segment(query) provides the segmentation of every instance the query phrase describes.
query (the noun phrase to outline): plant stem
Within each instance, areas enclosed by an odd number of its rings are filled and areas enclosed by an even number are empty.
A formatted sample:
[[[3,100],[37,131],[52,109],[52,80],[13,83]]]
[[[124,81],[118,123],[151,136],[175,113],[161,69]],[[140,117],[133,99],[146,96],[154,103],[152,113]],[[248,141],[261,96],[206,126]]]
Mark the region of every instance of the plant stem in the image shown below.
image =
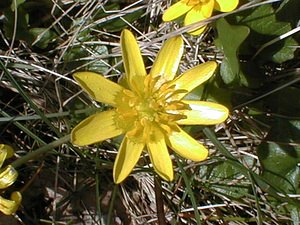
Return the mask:
[[[11,166],[15,167],[13,168],[17,168],[19,167],[25,163],[30,160],[32,160],[49,151],[63,144],[68,142],[70,139],[70,135],[68,135],[61,137],[61,138],[50,143],[37,149],[38,150],[33,151],[18,159],[11,163]]]
[[[113,189],[111,198],[108,212],[108,216],[107,225],[111,225],[112,223],[112,219],[113,215],[114,205],[117,195],[118,189],[118,185],[116,184]]]
[[[161,180],[158,176],[154,175],[154,184],[155,196],[156,204],[157,214],[159,225],[166,225],[165,216],[163,200],[161,185]]]

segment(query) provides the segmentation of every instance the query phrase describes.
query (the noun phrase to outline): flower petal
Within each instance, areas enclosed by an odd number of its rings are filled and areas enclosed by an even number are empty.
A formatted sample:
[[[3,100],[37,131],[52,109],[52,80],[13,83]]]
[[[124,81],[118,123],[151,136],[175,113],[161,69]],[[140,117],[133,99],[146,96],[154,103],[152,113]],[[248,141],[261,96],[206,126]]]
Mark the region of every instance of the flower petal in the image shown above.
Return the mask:
[[[137,90],[141,91],[143,88],[143,80],[147,73],[146,72],[142,56],[138,45],[136,40],[134,36],[129,30],[125,29],[124,29],[121,34],[121,41],[122,55],[125,71],[126,76],[129,84],[132,90]]]
[[[5,160],[7,156],[7,145],[1,144],[0,145],[0,168],[2,167],[3,163]]]
[[[15,169],[15,168],[10,165],[9,165],[0,171],[0,189],[3,189],[8,187],[14,183],[18,176],[18,172]]]
[[[205,18],[207,18],[211,17],[212,13],[214,8],[215,0],[208,0],[210,1],[205,1],[207,2],[202,3],[201,10],[202,13]],[[229,0],[225,0],[227,1]]]
[[[157,57],[149,74],[153,77],[160,76],[166,80],[172,80],[176,74],[183,53],[184,47],[183,41],[181,37],[177,36],[170,39],[165,42],[163,46],[159,52]]]
[[[183,125],[212,125],[224,122],[227,118],[229,113],[229,110],[224,106],[223,105],[211,102],[199,101],[191,101],[185,100],[183,101],[186,105],[187,103],[191,109],[192,110],[180,110],[179,112],[187,117],[186,119],[182,119],[177,121],[178,124]]]
[[[5,151],[6,153],[6,159],[10,158],[14,155],[14,151],[12,147],[8,145],[4,144],[0,144],[0,151]]]
[[[214,1],[208,1],[208,3],[204,3],[200,5],[195,6],[193,9],[189,11],[185,17],[184,22],[184,24],[185,26],[190,25],[194,23],[199,22],[208,18],[211,16],[213,8],[213,3]],[[198,28],[191,30],[189,33],[193,35],[198,35],[202,33],[205,29],[206,25],[202,26],[201,26]],[[211,9],[211,4],[212,4],[212,8]],[[213,2],[211,3],[209,2]]]
[[[176,85],[176,89],[182,89],[188,91],[185,93],[181,93],[177,94],[174,98],[179,99],[183,98],[183,97],[195,88],[207,80],[214,74],[215,70],[217,67],[217,63],[213,61],[209,61],[209,62],[204,63],[197,66],[188,70],[172,82],[171,83],[170,85]]]
[[[10,215],[16,212],[22,200],[22,196],[20,192],[13,192],[11,195],[11,200],[6,199],[0,196],[0,211],[6,215]]]
[[[93,72],[80,72],[73,74],[74,79],[77,81],[84,91],[85,91],[94,99],[99,102],[101,102],[114,106],[116,105],[116,99],[119,93],[121,93],[124,89],[124,88],[117,84],[105,78],[101,75]]]
[[[72,130],[71,135],[71,141],[73,144],[81,146],[93,144],[102,141],[122,134],[124,131],[116,125],[115,118],[115,113],[114,109],[109,111],[101,112],[90,116],[81,122]]]
[[[178,126],[178,131],[174,131],[169,135],[168,136],[168,146],[173,149],[176,153],[185,158],[188,159],[195,161],[201,161],[206,159],[208,155],[208,150],[201,144],[185,132],[180,128]]]
[[[164,22],[172,21],[188,12],[188,11],[192,9],[193,6],[192,5],[188,6],[184,1],[180,1],[170,6],[164,13],[162,18]]]
[[[239,2],[239,0],[215,0],[215,4],[214,8],[219,11],[224,12],[228,12],[232,11],[238,6]]]
[[[132,141],[126,137],[124,137],[124,138],[119,149],[114,165],[113,173],[114,181],[117,184],[122,182],[129,175],[139,159],[143,149],[144,149],[145,144],[141,142],[140,143]]]
[[[157,128],[156,128],[152,130],[152,131],[149,135],[149,140],[148,138],[147,146],[150,158],[154,168],[158,175],[162,177],[164,180],[171,181],[173,180],[173,171],[172,162],[165,142],[165,138],[162,132]]]

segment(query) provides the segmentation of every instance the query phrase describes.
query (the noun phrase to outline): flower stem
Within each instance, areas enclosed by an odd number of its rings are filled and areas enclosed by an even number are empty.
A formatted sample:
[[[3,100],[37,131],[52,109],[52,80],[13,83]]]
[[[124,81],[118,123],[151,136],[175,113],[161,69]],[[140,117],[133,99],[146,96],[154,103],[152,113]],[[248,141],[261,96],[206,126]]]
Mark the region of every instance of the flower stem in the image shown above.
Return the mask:
[[[154,182],[155,198],[156,202],[157,214],[159,225],[166,225],[164,209],[163,199],[161,185],[161,180],[158,176],[154,175]]]
[[[46,145],[41,147],[36,150],[31,152],[20,158],[11,163],[11,166],[15,167],[13,168],[17,168],[19,167],[28,161],[34,159],[43,154],[63,144],[68,142],[70,139],[70,135],[66,135]]]

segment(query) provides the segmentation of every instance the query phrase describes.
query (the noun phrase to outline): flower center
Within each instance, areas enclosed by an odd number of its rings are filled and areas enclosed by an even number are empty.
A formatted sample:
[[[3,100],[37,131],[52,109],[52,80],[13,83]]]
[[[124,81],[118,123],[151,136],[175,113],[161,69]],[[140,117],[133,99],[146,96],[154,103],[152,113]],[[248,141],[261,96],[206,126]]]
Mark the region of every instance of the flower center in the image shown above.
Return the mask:
[[[175,122],[186,117],[177,111],[179,110],[188,109],[188,106],[174,97],[175,95],[186,91],[176,89],[175,85],[171,85],[168,81],[164,82],[158,77],[154,78],[149,75],[147,75],[144,80],[144,87],[143,92],[133,92],[128,90],[124,90],[117,108],[118,117],[117,120],[118,125],[127,131],[127,136],[131,138],[143,136],[144,139],[151,131],[151,127],[154,126],[159,128],[169,133],[177,127]]]

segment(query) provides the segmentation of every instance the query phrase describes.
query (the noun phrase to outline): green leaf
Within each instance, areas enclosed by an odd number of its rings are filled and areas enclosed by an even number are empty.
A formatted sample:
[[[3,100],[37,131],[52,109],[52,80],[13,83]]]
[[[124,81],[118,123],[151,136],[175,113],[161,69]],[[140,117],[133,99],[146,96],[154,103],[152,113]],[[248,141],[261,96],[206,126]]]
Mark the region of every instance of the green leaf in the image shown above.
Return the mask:
[[[217,46],[223,50],[224,54],[224,58],[220,69],[220,73],[225,84],[233,84],[240,83],[248,86],[247,80],[241,70],[238,55],[238,51],[240,46],[248,36],[250,31],[248,27],[242,26],[230,25],[223,17],[217,21],[216,26],[218,33],[218,37],[215,41]]]
[[[300,117],[300,89],[295,87],[287,87],[265,98],[264,100],[254,104],[259,112],[260,109],[263,112],[268,112],[272,114],[280,115],[282,117]],[[271,90],[275,87],[273,87],[269,85],[270,90]],[[279,85],[275,86],[276,87]]]
[[[99,73],[105,73],[109,68],[108,63],[107,65],[108,61],[107,59],[100,59],[102,60],[96,59],[89,64],[86,69],[89,71],[91,71]],[[93,47],[93,54],[96,56],[100,56],[107,55],[109,54],[108,49],[105,45],[98,45]]]
[[[73,70],[79,67],[83,70],[91,71],[99,73],[103,73],[107,71],[109,67],[107,63],[108,63],[108,59],[98,59],[96,58],[104,55],[108,55],[108,49],[106,46],[102,45],[95,45],[93,46],[89,46],[91,47],[85,46],[86,47],[78,46],[74,47],[68,50],[64,56],[65,68],[65,69],[69,70]],[[91,56],[93,59],[95,60],[91,60]]]
[[[251,12],[247,15],[243,14],[238,17],[238,23],[240,24],[247,25],[251,30],[251,34],[249,37],[249,49],[255,49],[255,54],[259,50],[259,59],[263,62],[270,60],[277,63],[281,63],[294,58],[294,53],[298,44],[292,37],[284,38],[286,39],[273,43],[268,46],[270,41],[286,33],[292,29],[290,23],[280,21],[276,18],[277,14],[280,14],[280,11],[276,12],[275,11],[271,4],[266,4],[256,8]]]
[[[39,40],[35,43],[35,47],[36,46],[43,49],[48,47],[48,44],[54,41],[54,40],[57,36],[54,32],[48,29],[44,28],[33,28],[28,31],[32,34],[32,35],[35,41],[36,39]]]
[[[11,11],[11,9],[6,9],[4,12],[5,19],[4,22],[4,31],[6,36],[11,39],[14,37],[17,40],[23,40],[30,43],[33,39],[33,37],[30,33],[28,29],[28,23],[29,17],[26,11],[20,5],[17,10],[17,21],[15,24],[15,12]]]
[[[17,9],[19,5],[23,4],[25,1],[26,0],[13,0],[11,5],[11,9],[14,13],[15,9]]]
[[[297,189],[299,185],[300,171],[298,164],[300,161],[300,148],[272,142],[267,143],[263,143],[258,146],[257,153],[258,156],[263,168],[262,176],[273,186],[279,189],[284,193],[297,193]]]
[[[249,192],[250,188],[249,184],[245,178],[241,179],[242,175],[241,171],[236,167],[229,163],[225,161],[226,162],[219,162],[209,165],[205,166],[201,166],[200,173],[201,179],[206,181],[206,187],[218,193],[235,198],[240,198],[244,196]],[[234,185],[230,184],[234,183]]]

